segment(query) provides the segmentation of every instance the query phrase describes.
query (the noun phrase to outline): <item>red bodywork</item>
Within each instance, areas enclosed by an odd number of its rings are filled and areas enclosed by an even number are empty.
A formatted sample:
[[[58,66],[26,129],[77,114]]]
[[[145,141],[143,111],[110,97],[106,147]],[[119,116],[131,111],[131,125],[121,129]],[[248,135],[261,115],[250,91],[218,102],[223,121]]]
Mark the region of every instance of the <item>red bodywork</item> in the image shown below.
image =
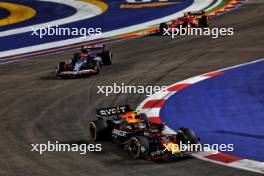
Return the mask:
[[[175,28],[179,28],[180,26],[184,27],[199,26],[199,22],[196,18],[191,15],[187,15],[187,16],[180,17],[176,20],[172,21],[172,23],[167,27],[171,30],[168,31],[170,31]]]

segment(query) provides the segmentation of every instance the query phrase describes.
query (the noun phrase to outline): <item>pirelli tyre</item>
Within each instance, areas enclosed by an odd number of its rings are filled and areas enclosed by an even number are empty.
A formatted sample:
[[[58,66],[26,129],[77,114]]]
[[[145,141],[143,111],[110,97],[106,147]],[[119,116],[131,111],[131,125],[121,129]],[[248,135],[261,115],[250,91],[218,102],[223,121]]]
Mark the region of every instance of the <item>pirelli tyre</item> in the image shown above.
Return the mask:
[[[60,72],[65,71],[65,62],[59,62],[56,69],[56,75],[59,75],[59,73],[62,73]]]
[[[102,58],[102,61],[105,66],[106,65],[111,65],[112,63],[112,59],[113,55],[111,51],[105,50],[103,51],[98,55]]]
[[[192,144],[199,144],[200,142],[199,138],[197,136],[194,132],[194,131],[188,128],[179,128],[177,135],[177,139],[179,139],[183,142],[181,143],[189,144],[187,143]]]
[[[100,68],[101,68],[99,63],[97,61],[94,67],[95,73],[93,74],[98,75],[100,72]]]
[[[137,137],[133,137],[129,140],[128,145],[128,150],[131,156],[135,159],[147,159],[149,152],[148,154],[149,150],[149,142],[146,137],[140,136],[135,136]]]
[[[90,121],[89,129],[90,133],[90,137],[95,141],[105,140],[105,136],[107,131],[107,126],[104,120],[98,119],[100,120],[95,120],[91,122]]]
[[[162,35],[166,32],[164,31],[168,29],[168,25],[165,23],[161,23],[159,27],[159,33]]]
[[[206,16],[202,16],[202,17],[198,19],[199,25],[199,27],[204,28],[209,26],[208,21],[208,17]]]

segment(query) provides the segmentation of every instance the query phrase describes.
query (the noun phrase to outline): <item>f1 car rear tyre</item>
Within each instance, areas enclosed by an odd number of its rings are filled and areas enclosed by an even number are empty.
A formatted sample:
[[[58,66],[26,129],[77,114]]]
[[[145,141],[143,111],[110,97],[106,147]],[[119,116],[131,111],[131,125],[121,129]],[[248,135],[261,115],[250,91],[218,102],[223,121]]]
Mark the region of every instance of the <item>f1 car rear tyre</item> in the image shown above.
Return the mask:
[[[102,58],[102,61],[105,66],[106,65],[111,65],[112,63],[112,59],[113,55],[111,51],[105,50],[103,51],[98,55]]]
[[[146,137],[140,136],[135,136],[137,137],[133,137],[129,140],[128,145],[128,149],[131,156],[135,159],[146,159],[148,156],[149,147],[149,143]]]
[[[100,120],[95,120],[91,122],[90,123],[90,134],[91,138],[95,141],[99,141],[104,139],[105,134],[107,127],[107,126],[104,120],[98,119]]]
[[[180,138],[183,143],[188,144],[186,143],[193,144],[199,144],[200,142],[197,136],[194,132],[194,131],[188,128],[180,128],[179,131],[181,131],[177,134],[180,136],[176,136]]]
[[[165,28],[167,30],[168,29],[168,25],[165,23],[161,23],[159,27],[159,32],[162,36],[165,32]]]
[[[209,25],[208,26],[208,21],[206,16],[202,16],[202,17],[198,19],[199,24],[200,25],[198,26],[203,28],[204,27],[208,27]]]

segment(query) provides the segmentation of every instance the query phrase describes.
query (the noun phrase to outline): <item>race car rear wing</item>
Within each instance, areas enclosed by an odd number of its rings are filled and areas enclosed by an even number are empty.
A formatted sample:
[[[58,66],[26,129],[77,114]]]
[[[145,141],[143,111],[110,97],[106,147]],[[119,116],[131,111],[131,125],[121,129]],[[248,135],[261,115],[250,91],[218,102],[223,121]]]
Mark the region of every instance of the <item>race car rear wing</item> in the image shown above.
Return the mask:
[[[92,49],[104,49],[105,47],[105,45],[103,44],[92,44],[94,45],[90,45],[86,46],[87,48]]]
[[[192,15],[202,15],[204,13],[204,11],[191,11],[191,12],[189,12],[189,13],[191,13]],[[188,12],[187,13],[188,13]]]
[[[109,116],[113,116],[121,114],[125,114],[127,112],[131,111],[131,109],[129,105],[122,105],[113,107],[106,108],[96,109],[96,116],[102,117],[105,116],[105,117]]]

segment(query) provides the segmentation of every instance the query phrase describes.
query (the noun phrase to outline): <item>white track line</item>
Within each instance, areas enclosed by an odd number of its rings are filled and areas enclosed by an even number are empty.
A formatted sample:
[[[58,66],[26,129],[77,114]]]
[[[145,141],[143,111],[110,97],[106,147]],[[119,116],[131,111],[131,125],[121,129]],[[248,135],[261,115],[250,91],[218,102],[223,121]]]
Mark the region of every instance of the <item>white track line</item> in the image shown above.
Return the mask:
[[[47,25],[52,26],[61,25],[77,21],[90,18],[100,14],[102,13],[102,9],[99,7],[93,4],[85,2],[72,0],[40,0],[44,2],[46,1],[49,2],[53,2],[61,4],[66,4],[64,5],[70,6],[76,9],[77,11],[74,15],[61,19],[56,20],[47,22],[45,23],[37,24],[29,26],[19,28],[0,32],[0,37],[3,37],[11,35],[18,34],[26,32],[32,32],[32,28],[46,28],[49,26]]]

